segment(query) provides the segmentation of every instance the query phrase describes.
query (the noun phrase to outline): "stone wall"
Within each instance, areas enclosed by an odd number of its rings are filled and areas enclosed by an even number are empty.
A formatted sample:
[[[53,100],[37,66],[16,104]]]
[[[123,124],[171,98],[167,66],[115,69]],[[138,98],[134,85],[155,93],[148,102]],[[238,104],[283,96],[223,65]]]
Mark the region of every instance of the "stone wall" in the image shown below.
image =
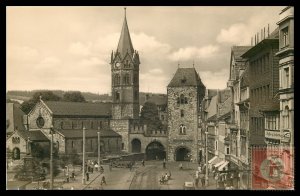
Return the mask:
[[[130,120],[122,119],[112,119],[110,122],[110,128],[122,136],[122,141],[121,146],[123,142],[124,148],[122,150],[129,152],[128,139],[129,139],[128,137]]]
[[[192,155],[192,159],[196,159],[197,155],[197,151],[198,123],[197,124],[198,118],[198,102],[199,104],[198,95],[198,91],[197,87],[190,87],[168,87],[167,91],[168,93],[168,140],[169,138],[168,145],[168,151],[167,155],[169,160],[173,161],[175,158],[176,150],[180,147],[185,147],[190,150],[190,152]],[[177,98],[182,94],[187,98],[187,104],[177,104]],[[180,126],[182,123],[186,128],[186,134],[180,134]],[[183,110],[184,115],[182,118],[181,114]]]

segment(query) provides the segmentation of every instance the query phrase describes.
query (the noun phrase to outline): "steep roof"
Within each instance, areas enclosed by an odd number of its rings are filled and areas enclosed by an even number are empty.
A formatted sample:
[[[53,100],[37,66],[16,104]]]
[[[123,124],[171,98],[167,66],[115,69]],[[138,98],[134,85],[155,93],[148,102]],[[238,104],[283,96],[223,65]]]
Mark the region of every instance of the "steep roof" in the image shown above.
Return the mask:
[[[20,135],[22,137],[25,139],[27,139],[29,137],[31,141],[49,141],[49,139],[39,130],[32,131],[22,130],[17,130],[17,131]]]
[[[6,103],[6,132],[12,133],[15,129],[21,130],[25,130],[26,129],[23,123],[23,118],[26,114],[18,107],[13,103]]]
[[[75,130],[55,130],[65,136],[67,138],[82,138],[83,136],[83,130],[78,130],[79,129]],[[100,137],[121,137],[121,135],[120,135],[114,131],[110,129],[106,129],[104,130],[100,130]],[[98,130],[88,130],[88,128],[85,132],[85,136],[88,137],[97,137],[98,135]]]
[[[107,116],[105,117],[111,116],[111,112],[112,104],[110,103],[90,103],[74,102],[70,102],[50,101],[44,101],[44,102],[53,113],[53,115],[64,116]]]
[[[207,109],[207,117],[208,119],[213,116],[217,114],[217,107],[218,99],[218,95],[214,95],[216,96],[212,97],[211,101]]]
[[[244,59],[240,56],[243,54],[251,48],[253,46],[233,46],[232,49],[232,53],[236,61],[237,60],[242,60]]]
[[[168,87],[175,87],[192,86],[204,86],[198,74],[195,69],[196,68],[178,68],[173,78],[169,84]]]
[[[134,49],[132,44],[130,35],[129,30],[127,23],[126,15],[126,11],[125,10],[125,15],[123,24],[121,34],[118,45],[117,50],[117,52],[119,52],[121,56],[122,57],[124,58],[127,52],[132,56],[134,52]]]

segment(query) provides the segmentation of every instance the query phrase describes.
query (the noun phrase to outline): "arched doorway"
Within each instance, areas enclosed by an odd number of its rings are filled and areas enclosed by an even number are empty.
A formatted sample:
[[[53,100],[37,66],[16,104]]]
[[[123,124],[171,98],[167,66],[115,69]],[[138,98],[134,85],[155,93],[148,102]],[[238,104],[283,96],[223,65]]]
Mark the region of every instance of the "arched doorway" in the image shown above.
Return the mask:
[[[176,149],[175,156],[175,160],[178,161],[188,161],[191,159],[189,158],[190,150],[188,148],[184,147],[179,147]]]
[[[141,141],[138,139],[134,139],[131,141],[132,153],[140,153],[141,151]]]
[[[162,159],[166,158],[166,152],[164,147],[160,142],[156,141],[155,141],[153,142],[152,142],[147,146],[146,151],[146,159],[149,160],[155,160],[156,158],[161,160]]]

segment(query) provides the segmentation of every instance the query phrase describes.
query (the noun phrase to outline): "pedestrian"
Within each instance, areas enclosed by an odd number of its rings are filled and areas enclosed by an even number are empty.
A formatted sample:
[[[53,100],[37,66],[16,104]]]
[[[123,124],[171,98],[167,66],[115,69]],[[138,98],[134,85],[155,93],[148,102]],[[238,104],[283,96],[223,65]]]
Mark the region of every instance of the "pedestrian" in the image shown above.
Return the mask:
[[[89,172],[86,172],[86,176],[88,182],[89,180]]]
[[[179,165],[179,170],[183,170],[183,166],[181,162]]]
[[[143,158],[142,162],[142,166],[145,166],[145,163]]]
[[[198,189],[199,177],[199,173],[200,172],[196,171],[195,178],[195,185]]]
[[[201,178],[202,187],[205,187],[205,175],[203,174]]]
[[[166,166],[166,160],[164,158],[163,163],[163,167],[165,170]]]
[[[103,174],[100,185],[102,186],[104,183],[106,186],[106,180],[104,175]]]

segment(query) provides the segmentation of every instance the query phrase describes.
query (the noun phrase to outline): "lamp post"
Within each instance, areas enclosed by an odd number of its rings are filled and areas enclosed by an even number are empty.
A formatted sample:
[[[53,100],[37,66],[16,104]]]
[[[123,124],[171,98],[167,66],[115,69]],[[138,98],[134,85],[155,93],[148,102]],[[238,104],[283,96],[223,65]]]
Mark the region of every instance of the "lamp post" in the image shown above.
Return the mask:
[[[84,126],[83,128],[83,161],[82,165],[83,163],[82,169],[83,173],[82,174],[82,184],[85,185],[85,132],[86,128]]]
[[[98,126],[98,133],[97,131],[98,137],[98,165],[100,169],[100,130]],[[99,171],[100,171],[100,170],[99,169]]]
[[[50,150],[50,189],[53,190],[53,181],[54,183],[53,174],[53,135],[54,131],[53,129],[53,125],[51,125],[50,130],[51,137]]]
[[[205,139],[206,138],[205,144],[206,156],[206,165],[205,180],[205,185],[208,186],[208,128],[206,128],[205,137],[206,135]]]

